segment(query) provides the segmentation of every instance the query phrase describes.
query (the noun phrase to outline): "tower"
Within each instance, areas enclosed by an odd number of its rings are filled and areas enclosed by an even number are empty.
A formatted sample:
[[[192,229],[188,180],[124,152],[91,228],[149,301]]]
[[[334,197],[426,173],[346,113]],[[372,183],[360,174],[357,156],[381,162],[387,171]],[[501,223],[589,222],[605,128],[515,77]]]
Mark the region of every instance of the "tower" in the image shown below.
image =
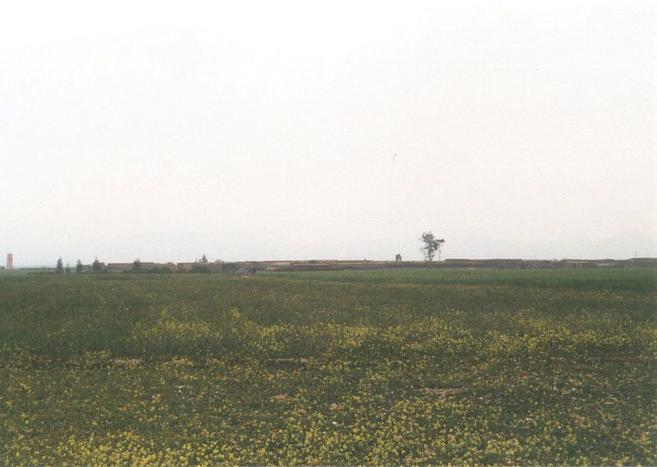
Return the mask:
[[[6,269],[8,270],[12,270],[13,268],[13,255],[12,253],[8,253],[7,255],[6,264]]]

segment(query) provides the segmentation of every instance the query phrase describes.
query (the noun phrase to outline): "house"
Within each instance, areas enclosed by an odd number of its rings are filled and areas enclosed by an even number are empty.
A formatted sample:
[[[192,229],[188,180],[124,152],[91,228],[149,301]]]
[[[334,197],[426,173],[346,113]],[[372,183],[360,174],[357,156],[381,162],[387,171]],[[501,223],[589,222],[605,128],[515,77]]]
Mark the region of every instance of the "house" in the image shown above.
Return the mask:
[[[194,265],[199,263],[193,262],[178,262],[176,266],[176,270],[179,272],[191,272]]]
[[[131,271],[133,267],[133,263],[107,263],[106,267],[104,269],[108,272],[126,272]]]

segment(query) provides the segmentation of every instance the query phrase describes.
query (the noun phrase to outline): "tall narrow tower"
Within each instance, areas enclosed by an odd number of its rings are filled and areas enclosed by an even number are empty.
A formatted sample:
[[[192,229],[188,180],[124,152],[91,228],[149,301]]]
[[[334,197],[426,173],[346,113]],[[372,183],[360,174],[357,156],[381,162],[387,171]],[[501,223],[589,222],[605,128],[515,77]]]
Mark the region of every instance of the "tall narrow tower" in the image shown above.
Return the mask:
[[[12,270],[13,268],[13,255],[12,253],[8,253],[7,255],[6,264],[6,269],[8,270]]]

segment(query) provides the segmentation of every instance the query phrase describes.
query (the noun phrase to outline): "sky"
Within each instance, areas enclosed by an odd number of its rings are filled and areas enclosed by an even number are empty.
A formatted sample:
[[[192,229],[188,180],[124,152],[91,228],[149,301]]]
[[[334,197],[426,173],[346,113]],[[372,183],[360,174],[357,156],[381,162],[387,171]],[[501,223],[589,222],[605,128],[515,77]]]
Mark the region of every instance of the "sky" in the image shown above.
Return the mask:
[[[385,1],[169,2],[165,1],[57,2],[5,2],[0,20],[0,261],[11,251],[17,267],[77,261],[192,261],[204,254],[211,260],[328,259],[420,259],[420,233],[430,230],[445,239],[444,258],[624,258],[657,255],[657,7],[654,1]]]

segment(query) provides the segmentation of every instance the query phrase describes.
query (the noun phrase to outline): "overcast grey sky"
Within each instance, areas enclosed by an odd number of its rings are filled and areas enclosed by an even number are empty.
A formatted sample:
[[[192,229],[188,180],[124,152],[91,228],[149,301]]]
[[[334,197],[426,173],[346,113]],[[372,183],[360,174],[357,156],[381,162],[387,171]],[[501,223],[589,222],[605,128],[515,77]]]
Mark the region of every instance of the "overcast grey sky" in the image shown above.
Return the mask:
[[[167,2],[159,1],[4,2],[0,19],[0,252],[13,251],[18,266],[98,258],[106,261],[193,260],[204,253],[211,259],[390,259],[399,252],[407,259],[420,259],[418,236],[426,229],[446,238],[446,257],[626,257],[657,254],[657,3],[652,1],[387,1]]]

